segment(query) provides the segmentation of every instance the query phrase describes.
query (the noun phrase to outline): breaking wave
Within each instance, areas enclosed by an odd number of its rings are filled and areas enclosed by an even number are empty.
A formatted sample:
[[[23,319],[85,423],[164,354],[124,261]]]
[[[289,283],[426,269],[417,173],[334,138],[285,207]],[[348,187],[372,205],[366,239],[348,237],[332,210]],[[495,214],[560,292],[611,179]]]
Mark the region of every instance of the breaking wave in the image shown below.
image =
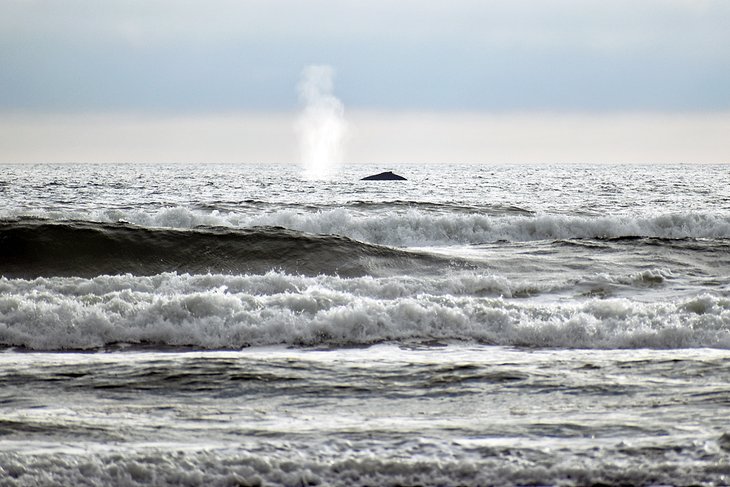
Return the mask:
[[[252,276],[163,274],[149,277],[123,276],[103,276],[92,279],[70,278],[0,279],[0,345],[35,350],[99,349],[127,344],[157,348],[228,349],[272,345],[346,347],[388,342],[405,343],[443,341],[461,341],[508,346],[544,348],[730,348],[730,298],[707,295],[647,303],[618,298],[546,303],[532,300],[506,300],[499,296],[521,286],[494,277],[469,274],[428,279],[316,276],[294,276],[278,272]]]
[[[325,443],[300,439],[284,441],[269,438],[258,443],[243,442],[238,448],[202,447],[195,445],[170,451],[169,446],[154,444],[136,452],[115,445],[102,451],[87,451],[68,445],[59,453],[0,452],[0,468],[9,475],[3,485],[20,486],[50,484],[49,479],[64,479],[60,483],[72,485],[97,485],[160,486],[205,485],[215,487],[238,485],[269,485],[292,486],[305,485],[397,487],[407,485],[423,486],[466,485],[480,486],[495,485],[723,485],[728,466],[726,453],[704,444],[678,447],[675,443],[660,447],[596,447],[571,455],[562,450],[556,453],[534,441],[526,447],[524,440],[493,446],[474,446],[465,441],[450,442],[426,437],[389,443],[376,440],[346,440],[329,437]],[[691,460],[679,468],[675,459],[678,449]]]
[[[262,226],[275,226],[306,233],[344,236],[363,242],[393,246],[416,246],[469,245],[499,241],[521,241],[642,237],[676,239],[689,238],[730,238],[730,214],[692,212],[642,216],[617,215],[611,216],[589,216],[541,214],[537,215],[521,214],[493,215],[476,212],[439,212],[432,209],[404,207],[398,210],[360,211],[356,205],[350,208],[320,209],[310,208],[306,210],[291,208],[268,212],[228,212],[193,210],[181,207],[144,211],[136,210],[108,210],[92,212],[31,212],[6,214],[6,218],[31,216],[44,219],[63,220],[82,220],[106,223],[126,222],[145,227],[178,228],[188,229],[202,225],[238,228],[250,228]]]

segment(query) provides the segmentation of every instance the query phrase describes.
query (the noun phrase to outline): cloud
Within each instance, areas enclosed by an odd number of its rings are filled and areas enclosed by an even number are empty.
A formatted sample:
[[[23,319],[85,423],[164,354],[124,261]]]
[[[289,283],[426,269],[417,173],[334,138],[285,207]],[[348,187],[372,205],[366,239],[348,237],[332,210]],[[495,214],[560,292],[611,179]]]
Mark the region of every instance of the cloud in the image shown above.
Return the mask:
[[[727,21],[730,15],[730,7],[725,0],[617,0],[610,2],[591,0],[556,0],[549,2],[538,0],[455,0],[448,2],[421,0],[373,0],[366,2],[355,0],[246,0],[212,0],[205,2],[186,0],[111,0],[104,2],[93,0],[5,0],[0,25],[7,37],[34,35],[61,38],[90,36],[126,40],[134,44],[144,41],[153,43],[190,38],[196,41],[224,42],[236,39],[264,41],[279,38],[297,41],[304,39],[358,39],[362,41],[380,40],[384,34],[392,43],[420,42],[433,38],[440,40],[455,38],[478,42],[527,45],[593,43],[600,46],[617,42],[634,45],[651,42],[709,42],[716,35],[727,36]],[[675,38],[679,31],[687,35],[681,41]]]
[[[658,0],[601,2],[593,0],[470,0],[438,1],[246,0],[212,0],[206,3],[189,0],[64,0],[5,0],[0,7],[0,110],[71,111],[139,111],[179,113],[292,109],[296,104],[296,83],[302,67],[315,63],[332,64],[338,71],[338,93],[348,107],[419,110],[561,110],[565,111],[688,110],[730,110],[730,2],[719,0]]]

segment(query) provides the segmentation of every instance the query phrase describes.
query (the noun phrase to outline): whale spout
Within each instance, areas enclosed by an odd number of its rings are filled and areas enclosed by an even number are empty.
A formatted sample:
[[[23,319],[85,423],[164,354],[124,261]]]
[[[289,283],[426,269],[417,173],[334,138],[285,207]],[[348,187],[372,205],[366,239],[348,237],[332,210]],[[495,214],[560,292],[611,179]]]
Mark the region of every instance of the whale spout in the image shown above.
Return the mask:
[[[406,180],[406,178],[402,176],[396,174],[391,171],[384,172],[369,176],[363,178],[360,180]]]

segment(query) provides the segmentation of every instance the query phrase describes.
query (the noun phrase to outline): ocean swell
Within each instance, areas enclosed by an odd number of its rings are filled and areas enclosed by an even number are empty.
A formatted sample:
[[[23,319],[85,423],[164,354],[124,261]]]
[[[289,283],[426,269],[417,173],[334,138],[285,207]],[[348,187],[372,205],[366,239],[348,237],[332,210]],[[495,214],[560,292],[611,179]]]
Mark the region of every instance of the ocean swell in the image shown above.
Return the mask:
[[[449,260],[435,256],[357,242],[349,238],[331,235],[313,235],[277,227],[258,227],[239,229],[223,227],[213,227],[188,229],[146,228],[123,223],[112,224],[75,221],[49,222],[41,220],[22,219],[0,222],[0,275],[8,277],[71,276],[91,277],[106,274],[122,274],[149,275],[171,271],[194,273],[224,272],[233,274],[262,273],[275,269],[310,275],[331,274],[346,276],[365,275],[381,268],[394,269],[406,268],[416,273],[420,267],[448,265]]]

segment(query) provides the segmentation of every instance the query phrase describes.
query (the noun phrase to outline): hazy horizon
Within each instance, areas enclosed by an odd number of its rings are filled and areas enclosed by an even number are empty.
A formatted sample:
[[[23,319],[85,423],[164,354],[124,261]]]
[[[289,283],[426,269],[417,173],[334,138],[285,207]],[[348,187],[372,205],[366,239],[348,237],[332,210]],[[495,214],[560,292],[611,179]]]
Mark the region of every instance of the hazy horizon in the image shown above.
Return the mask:
[[[346,154],[342,164],[392,163],[728,163],[730,151],[730,113],[706,115],[669,114],[519,114],[441,113],[357,111],[346,113],[349,130],[345,140]],[[196,163],[203,162],[298,164],[300,157],[295,123],[299,114],[295,112],[174,116],[102,114],[47,115],[43,116],[14,115],[0,120],[0,163],[81,162],[124,162]]]

